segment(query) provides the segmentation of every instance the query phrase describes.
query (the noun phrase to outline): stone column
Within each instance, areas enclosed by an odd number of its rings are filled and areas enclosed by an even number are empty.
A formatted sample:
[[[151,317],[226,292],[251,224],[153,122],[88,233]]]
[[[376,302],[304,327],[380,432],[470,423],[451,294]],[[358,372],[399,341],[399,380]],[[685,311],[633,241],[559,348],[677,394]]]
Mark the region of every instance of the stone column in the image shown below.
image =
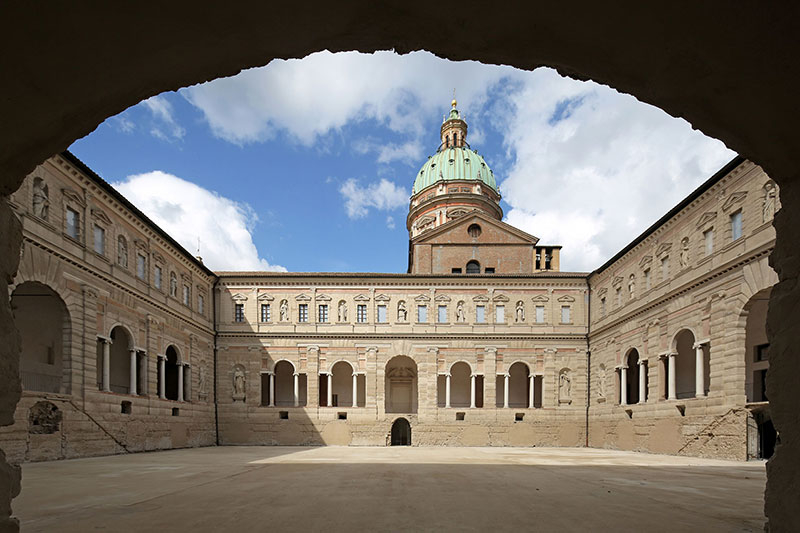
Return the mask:
[[[705,387],[704,364],[704,356],[703,343],[695,343],[694,345],[696,357],[696,381],[695,385],[696,397],[699,398],[705,397]]]
[[[165,399],[165,365],[166,355],[158,355],[159,388],[158,393],[159,398]]]
[[[534,409],[535,391],[535,376],[532,372],[529,376],[529,398],[528,409]]]
[[[353,371],[352,378],[352,407],[355,408],[358,406],[357,403],[357,394],[358,390],[357,383],[357,374]]]
[[[327,373],[327,407],[332,407],[332,401],[333,397],[332,388],[332,372]]]
[[[112,343],[111,339],[103,339],[103,357],[102,380],[102,385],[103,391],[110,392],[110,347]]]
[[[185,401],[192,402],[192,384],[191,369],[191,365],[187,363],[184,369],[184,393]]]
[[[294,380],[293,399],[293,403],[294,407],[299,407],[299,376],[298,372],[293,374]]]
[[[639,403],[642,404],[646,403],[647,397],[647,382],[646,377],[647,361],[643,360],[639,360]]]
[[[504,403],[503,407],[505,408],[509,408],[509,384],[510,376],[507,372],[504,376]]]
[[[446,391],[445,408],[450,408],[451,406],[450,400],[451,396],[451,376],[448,372],[448,374],[446,374]]]
[[[620,405],[627,406],[627,366],[620,366],[620,387],[621,391],[620,398]]]
[[[471,389],[470,394],[471,392],[470,408],[476,408],[476,376],[475,374],[471,374]]]
[[[275,407],[275,374],[273,373],[268,374],[269,386],[269,402],[268,407]]]
[[[130,349],[130,375],[129,390],[129,394],[133,395],[137,394],[137,353],[135,349]]]
[[[178,364],[178,397],[177,401],[182,402],[184,401],[183,392],[184,394],[183,387],[183,364]]]
[[[676,353],[669,353],[667,363],[668,361],[668,400],[676,400],[676,372],[675,363]]]

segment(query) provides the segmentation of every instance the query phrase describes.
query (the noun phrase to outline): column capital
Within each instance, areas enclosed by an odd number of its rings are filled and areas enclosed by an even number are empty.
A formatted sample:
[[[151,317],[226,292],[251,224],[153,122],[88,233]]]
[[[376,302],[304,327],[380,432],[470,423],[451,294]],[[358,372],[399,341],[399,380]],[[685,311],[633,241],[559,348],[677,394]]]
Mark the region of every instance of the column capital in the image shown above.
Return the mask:
[[[263,375],[274,375],[274,372],[269,370],[260,370],[259,373]]]
[[[693,345],[693,348],[696,349],[708,344],[710,344],[710,339],[702,339],[704,340],[700,340],[696,341]]]
[[[166,355],[164,354],[157,354],[157,358],[160,360],[162,360],[166,359]]]
[[[497,353],[497,347],[491,346],[489,346],[484,348],[485,353],[489,354],[490,353]]]
[[[113,340],[110,337],[101,335],[97,335],[97,339],[105,344],[113,344]]]

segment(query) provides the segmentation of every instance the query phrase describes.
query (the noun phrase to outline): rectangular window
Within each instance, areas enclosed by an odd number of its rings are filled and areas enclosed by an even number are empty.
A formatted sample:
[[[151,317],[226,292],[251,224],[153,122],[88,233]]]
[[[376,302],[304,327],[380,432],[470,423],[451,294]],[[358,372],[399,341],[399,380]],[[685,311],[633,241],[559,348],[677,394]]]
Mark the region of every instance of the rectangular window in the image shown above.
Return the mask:
[[[377,306],[378,316],[378,322],[381,323],[386,323],[387,321],[387,306],[385,305],[379,305]]]
[[[535,308],[535,318],[537,323],[544,323],[544,306],[542,305],[537,305]]]
[[[618,287],[615,290],[615,296],[616,306],[620,306],[622,302],[621,297],[621,289],[622,288]]]
[[[670,257],[666,256],[661,259],[661,271],[662,281],[667,280],[669,276],[669,258]]]
[[[105,255],[105,231],[102,227],[95,225],[94,228],[94,250],[97,254],[101,255]]]
[[[198,312],[201,314],[205,313],[204,312],[204,296],[200,295],[198,295]]]
[[[161,267],[160,266],[156,266],[154,272],[154,284],[157,289],[161,289],[162,287],[162,274],[163,272]]]
[[[606,301],[605,297],[602,297],[600,301],[600,308],[601,306],[600,312],[602,318],[606,315]]]
[[[67,235],[76,240],[79,240],[79,230],[80,216],[78,212],[70,208],[66,208],[66,227]]]
[[[476,308],[476,322],[479,323],[484,323],[486,322],[485,311],[485,306],[483,305],[477,305]]]
[[[146,257],[141,254],[137,254],[137,277],[142,280],[146,280]]]
[[[437,322],[442,323],[446,323],[447,321],[447,306],[445,305],[439,305],[437,311]]]
[[[244,304],[240,304],[239,303],[235,304],[235,313],[234,318],[235,322],[244,322]]]
[[[705,253],[707,256],[713,254],[714,242],[714,234],[713,229],[708,229],[703,234],[705,246]]]
[[[417,322],[423,323],[427,322],[427,306],[423,305],[418,305],[417,310]]]
[[[562,306],[561,309],[561,322],[566,324],[570,322],[570,307],[568,306]]]
[[[504,323],[505,321],[505,315],[504,311],[505,311],[504,305],[497,305],[495,309],[495,323]]]
[[[367,323],[367,304],[357,304],[357,323]]]
[[[495,273],[495,268],[493,267],[486,267],[485,269],[485,273],[490,274],[491,272],[491,274]]]
[[[270,304],[261,304],[260,309],[260,316],[261,322],[271,322],[271,313]]]
[[[742,235],[742,211],[737,212],[732,214],[730,218],[732,241],[739,239]]]
[[[187,306],[191,305],[190,304],[190,290],[189,286],[185,285],[183,287],[183,304]]]
[[[649,290],[651,287],[651,275],[650,277],[651,272],[649,268],[644,270],[643,275],[644,280],[645,290]]]
[[[454,267],[451,269],[451,273],[456,274],[461,274],[462,272],[462,268],[458,267]]]
[[[299,312],[298,319],[299,322],[308,322],[308,304],[299,304],[298,309]]]
[[[329,321],[329,317],[328,313],[329,309],[327,304],[318,304],[318,321],[323,323],[327,323]]]

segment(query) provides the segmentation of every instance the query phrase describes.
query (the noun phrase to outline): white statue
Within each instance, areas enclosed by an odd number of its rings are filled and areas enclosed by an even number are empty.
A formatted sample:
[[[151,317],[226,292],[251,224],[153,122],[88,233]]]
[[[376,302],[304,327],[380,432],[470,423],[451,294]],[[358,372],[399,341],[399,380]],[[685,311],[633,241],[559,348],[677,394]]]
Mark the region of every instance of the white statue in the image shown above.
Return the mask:
[[[205,367],[203,363],[199,366],[198,375],[198,391],[200,396],[205,396],[207,393],[207,376]]]
[[[465,322],[466,318],[464,308],[464,303],[463,301],[459,301],[457,305],[456,314],[456,321],[459,322]]]
[[[606,392],[605,393],[606,383],[606,374],[605,367],[601,364],[599,371],[598,395],[601,398],[605,398]]]
[[[340,300],[338,306],[338,321],[341,322],[346,322],[347,320],[347,305],[345,301],[344,300]]]
[[[679,257],[680,267],[683,268],[687,267],[689,264],[689,239],[685,238],[681,241],[682,247]]]
[[[119,236],[118,241],[118,264],[126,269],[128,265],[128,253],[127,242],[123,236]]]
[[[280,306],[280,321],[284,322],[289,320],[288,319],[288,303],[285,299],[281,301]]]
[[[397,314],[399,323],[400,322],[406,322],[407,320],[407,311],[404,299],[398,302]]]
[[[635,277],[632,273],[629,278],[628,288],[629,292],[629,297],[630,299],[634,298],[635,294]]]
[[[33,195],[32,206],[34,215],[44,220],[47,220],[49,209],[49,189],[42,178],[35,178],[33,185]]]
[[[177,292],[178,288],[177,281],[177,277],[176,275],[173,271],[170,275],[170,296],[175,297],[177,297]]]
[[[564,370],[559,377],[559,400],[567,402],[571,399],[571,378],[568,371]]]
[[[234,370],[233,383],[233,398],[242,398],[245,396],[246,384],[246,378],[244,370],[241,366],[236,366]]]
[[[767,222],[773,219],[776,211],[777,193],[775,184],[770,181],[765,184],[764,189],[765,192],[763,208],[763,222]]]
[[[524,302],[521,300],[516,303],[515,322],[521,323],[525,321],[525,315]]]

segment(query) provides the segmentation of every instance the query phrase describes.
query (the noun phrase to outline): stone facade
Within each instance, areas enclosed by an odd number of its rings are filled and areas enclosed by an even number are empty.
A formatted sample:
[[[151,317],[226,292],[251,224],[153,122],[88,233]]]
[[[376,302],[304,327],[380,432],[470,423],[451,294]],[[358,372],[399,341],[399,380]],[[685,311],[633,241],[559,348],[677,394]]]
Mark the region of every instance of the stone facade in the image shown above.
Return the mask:
[[[427,253],[432,269],[413,268],[410,274],[211,272],[71,154],[63,153],[39,166],[10,200],[23,225],[25,245],[10,297],[23,341],[21,372],[24,392],[12,425],[0,431],[4,450],[14,462],[215,444],[326,444],[379,445],[406,442],[416,445],[589,446],[740,459],[768,454],[770,424],[764,377],[769,361],[764,326],[767,296],[777,277],[766,261],[776,238],[770,221],[779,207],[777,188],[759,167],[738,157],[605,265],[591,274],[558,272],[558,247],[540,247],[536,238],[500,222],[492,209],[473,208],[409,235],[419,261]],[[478,259],[480,272],[451,272],[451,266]],[[508,263],[491,273],[484,270],[495,255]],[[456,197],[445,189],[442,206]]]
[[[589,446],[737,459],[759,456],[759,432],[769,430],[768,402],[759,380],[768,366],[768,346],[765,333],[766,299],[778,277],[767,262],[776,238],[771,219],[779,206],[775,184],[758,166],[737,158],[646,233],[589,277],[592,304],[589,334],[592,378],[589,415]]]
[[[35,169],[9,201],[22,222],[24,243],[18,273],[10,287],[12,310],[22,337],[21,376],[24,394],[16,409],[15,424],[0,429],[3,449],[12,462],[31,461],[214,444],[215,438],[213,398],[210,392],[214,335],[210,299],[215,276],[108,185],[72,155],[67,153],[51,158]],[[174,354],[168,372],[159,372],[167,363],[166,354]],[[167,393],[182,388],[183,401]],[[202,374],[207,384],[198,383]]]
[[[217,286],[218,392],[221,444],[325,444],[388,445],[393,422],[401,416],[411,423],[414,445],[583,445],[585,440],[587,289],[585,275],[548,273],[523,276],[476,277],[366,274],[223,273]],[[244,390],[236,388],[236,373],[244,374]]]

